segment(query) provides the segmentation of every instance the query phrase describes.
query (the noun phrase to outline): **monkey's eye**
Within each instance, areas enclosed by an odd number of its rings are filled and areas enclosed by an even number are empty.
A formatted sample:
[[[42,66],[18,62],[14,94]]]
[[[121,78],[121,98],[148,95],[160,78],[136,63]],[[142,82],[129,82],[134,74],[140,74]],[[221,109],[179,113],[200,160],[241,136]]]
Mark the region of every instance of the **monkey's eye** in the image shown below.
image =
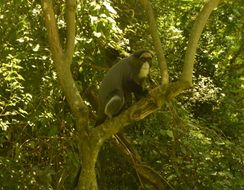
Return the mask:
[[[142,62],[150,62],[151,60],[151,58],[147,57],[143,57],[141,58]]]
[[[150,62],[151,61],[153,56],[152,55],[152,54],[148,52],[145,52],[140,56],[140,60],[143,62]]]

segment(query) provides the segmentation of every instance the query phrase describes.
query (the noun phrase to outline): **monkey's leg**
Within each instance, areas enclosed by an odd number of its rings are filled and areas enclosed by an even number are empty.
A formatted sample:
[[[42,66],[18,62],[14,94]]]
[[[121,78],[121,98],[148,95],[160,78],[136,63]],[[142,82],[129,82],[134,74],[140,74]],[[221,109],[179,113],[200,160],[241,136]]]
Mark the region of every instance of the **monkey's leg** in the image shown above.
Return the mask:
[[[109,118],[111,118],[116,115],[119,114],[120,111],[124,104],[124,99],[123,95],[122,97],[118,95],[114,95],[114,97],[113,95],[107,103],[105,107],[104,112]]]

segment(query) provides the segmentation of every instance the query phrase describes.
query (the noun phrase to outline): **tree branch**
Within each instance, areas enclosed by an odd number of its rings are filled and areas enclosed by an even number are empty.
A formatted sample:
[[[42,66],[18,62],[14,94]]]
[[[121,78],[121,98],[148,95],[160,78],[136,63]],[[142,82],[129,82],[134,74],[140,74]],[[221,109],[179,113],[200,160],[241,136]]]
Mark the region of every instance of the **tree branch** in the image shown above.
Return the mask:
[[[119,115],[111,119],[109,119],[99,126],[95,128],[91,129],[91,136],[95,138],[94,141],[98,142],[98,146],[102,145],[104,141],[105,141],[110,138],[117,133],[123,128],[134,121],[138,121],[144,118],[154,112],[161,107],[167,101],[169,101],[177,96],[184,91],[184,90],[189,88],[189,84],[187,82],[183,81],[176,81],[178,82],[168,84],[167,86],[163,85],[157,87],[150,91],[150,93],[147,97],[142,99],[123,112]]]
[[[155,49],[159,64],[161,72],[161,84],[163,85],[167,85],[169,81],[169,77],[167,65],[165,55],[160,39],[157,28],[157,25],[154,16],[153,10],[151,4],[148,0],[140,0],[140,1],[144,8],[147,14],[149,26],[149,29],[154,43]]]
[[[137,121],[142,119],[152,113],[160,107],[162,106],[166,99],[166,86],[160,87],[162,86],[160,86],[150,91],[150,95],[147,97],[142,99],[116,117],[113,118],[108,120],[99,126],[93,129],[91,129],[92,136],[99,138],[96,141],[101,144],[106,140],[110,138],[111,136],[116,134],[121,129],[126,126],[133,121]]]
[[[66,14],[67,32],[67,37],[66,50],[65,54],[66,62],[70,65],[72,63],[72,59],[75,46],[75,18],[76,4],[76,0],[66,0]]]
[[[202,10],[199,14],[194,24],[191,32],[190,37],[185,56],[184,63],[183,71],[182,75],[181,80],[188,82],[190,86],[192,85],[192,81],[193,67],[195,58],[196,50],[198,46],[198,42],[200,38],[200,36],[207,21],[211,13],[215,7],[219,4],[220,0],[209,0],[208,3],[206,3]]]
[[[87,126],[88,122],[88,111],[87,107],[81,97],[73,79],[70,69],[70,64],[72,60],[72,56],[74,47],[74,37],[75,35],[73,31],[71,33],[72,27],[71,29],[67,29],[68,31],[67,53],[64,55],[61,45],[57,28],[55,16],[53,9],[52,0],[42,0],[42,4],[44,15],[46,28],[47,28],[49,44],[53,60],[62,89],[68,102],[75,117],[79,118],[78,121],[79,125],[77,126],[78,128]],[[72,11],[76,10],[68,8],[69,11],[68,16],[69,23],[68,26],[74,27],[74,21],[71,21],[71,19],[75,19],[74,14],[76,13],[71,13],[71,9]],[[68,4],[74,5],[72,0]],[[68,58],[65,58],[66,55],[68,53]]]
[[[63,52],[62,47],[60,43],[60,40],[58,31],[56,23],[55,15],[53,11],[53,6],[51,1],[47,0],[43,0],[42,3],[43,10],[44,12],[46,28],[48,33],[48,39],[54,63],[55,62],[60,62],[60,60],[63,56]]]

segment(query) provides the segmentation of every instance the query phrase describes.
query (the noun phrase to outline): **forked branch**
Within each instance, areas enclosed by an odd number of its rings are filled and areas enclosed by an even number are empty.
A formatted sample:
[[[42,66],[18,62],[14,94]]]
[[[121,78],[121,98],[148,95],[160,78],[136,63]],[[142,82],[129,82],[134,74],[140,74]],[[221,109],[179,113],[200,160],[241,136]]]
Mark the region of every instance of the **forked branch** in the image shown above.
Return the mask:
[[[76,8],[75,0],[66,0],[67,10],[67,40],[65,54],[61,45],[54,12],[53,5],[51,0],[42,0],[42,4],[44,15],[46,28],[47,28],[49,44],[53,60],[58,76],[59,81],[61,85],[62,89],[74,115],[79,119],[79,126],[87,126],[88,113],[87,108],[84,102],[81,97],[73,79],[70,69],[70,65],[72,61],[72,57],[74,49],[75,29],[75,6]]]

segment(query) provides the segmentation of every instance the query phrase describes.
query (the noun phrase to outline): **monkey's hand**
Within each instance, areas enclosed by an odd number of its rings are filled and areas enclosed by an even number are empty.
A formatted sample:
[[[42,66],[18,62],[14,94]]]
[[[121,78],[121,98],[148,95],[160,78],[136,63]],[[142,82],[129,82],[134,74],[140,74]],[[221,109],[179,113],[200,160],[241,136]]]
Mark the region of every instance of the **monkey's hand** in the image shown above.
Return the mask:
[[[148,89],[144,89],[144,90],[139,91],[141,92],[137,92],[133,93],[135,94],[135,97],[137,101],[147,96],[149,93]]]

